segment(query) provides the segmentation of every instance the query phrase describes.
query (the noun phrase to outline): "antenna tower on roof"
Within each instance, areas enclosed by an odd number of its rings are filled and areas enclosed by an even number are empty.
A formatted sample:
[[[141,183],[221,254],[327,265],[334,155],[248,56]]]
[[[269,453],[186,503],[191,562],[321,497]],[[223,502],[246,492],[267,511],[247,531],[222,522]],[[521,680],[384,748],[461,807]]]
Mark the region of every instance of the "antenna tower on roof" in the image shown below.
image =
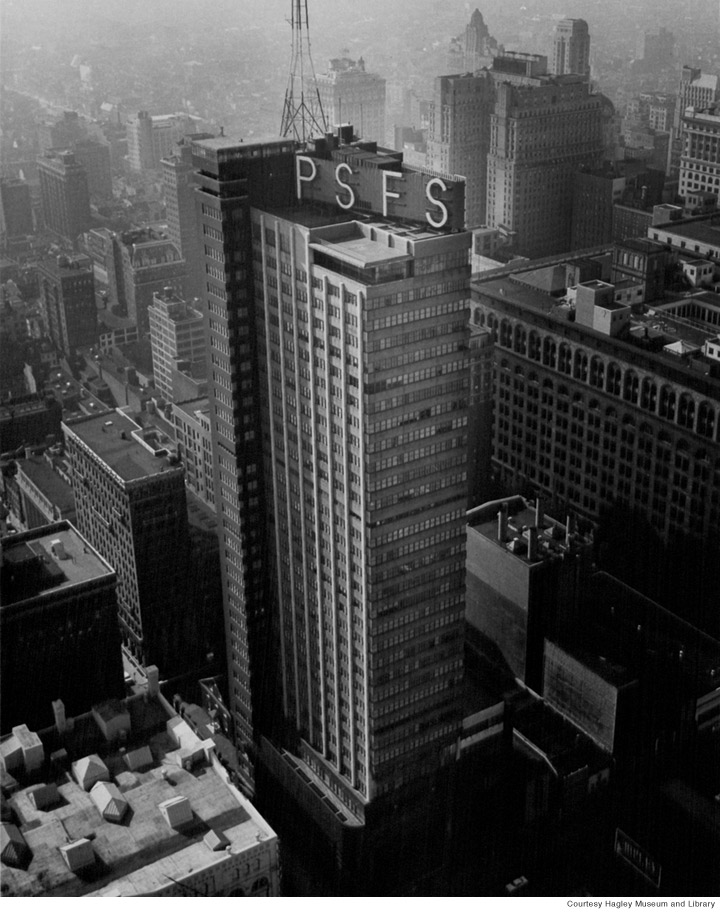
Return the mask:
[[[323,136],[327,131],[327,123],[321,102],[311,55],[308,20],[308,0],[291,0],[292,51],[290,72],[285,97],[281,129],[281,137],[292,137],[305,145],[313,136]]]

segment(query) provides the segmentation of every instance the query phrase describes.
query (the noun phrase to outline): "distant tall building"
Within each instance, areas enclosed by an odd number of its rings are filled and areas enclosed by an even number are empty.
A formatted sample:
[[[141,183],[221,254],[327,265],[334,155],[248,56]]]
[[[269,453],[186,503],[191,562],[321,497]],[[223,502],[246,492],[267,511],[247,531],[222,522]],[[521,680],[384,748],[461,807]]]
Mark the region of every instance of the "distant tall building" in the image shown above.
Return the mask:
[[[644,70],[654,70],[666,67],[672,66],[675,48],[675,37],[673,33],[662,27],[655,31],[645,31],[639,36],[637,51],[637,58]]]
[[[447,65],[449,73],[473,73],[484,67],[490,66],[494,57],[503,53],[503,49],[491,35],[480,11],[475,9],[463,34],[452,40],[449,48]]]
[[[362,57],[357,62],[348,58],[331,59],[327,72],[317,75],[317,86],[325,117],[331,127],[344,123],[352,124],[358,136],[364,139],[383,143],[385,138],[385,109],[386,81],[377,74],[366,72],[365,63]]]
[[[60,117],[47,119],[38,125],[38,140],[40,148],[43,152],[53,149],[72,149],[76,142],[85,139],[88,135],[88,122],[76,111],[64,111]]]
[[[86,170],[90,198],[99,202],[111,200],[113,196],[111,159],[109,144],[101,142],[96,139],[88,138],[77,141],[72,148],[76,159]]]
[[[116,569],[121,642],[129,655],[140,664],[157,664],[164,676],[182,675],[204,658],[202,622],[194,619],[194,609],[186,602],[189,543],[187,508],[182,466],[169,460],[167,445],[160,441],[160,432],[154,428],[142,428],[119,411],[100,414],[63,424],[67,450],[74,481],[78,528],[98,552]]]
[[[173,384],[173,371],[179,361],[204,364],[206,348],[204,330],[204,321],[202,313],[175,294],[172,288],[168,287],[160,293],[156,293],[148,309],[149,327],[155,385],[164,397],[172,401],[178,399]]]
[[[572,176],[579,167],[601,165],[604,153],[604,99],[590,92],[588,81],[577,75],[552,77],[547,74],[547,58],[537,55],[510,53],[493,58],[491,69],[476,73],[436,78],[428,132],[426,166],[466,177],[466,226],[474,227],[486,224],[501,230],[517,253],[530,254],[570,249],[570,236]]]
[[[94,276],[90,259],[84,255],[73,258],[60,256],[41,261],[38,268],[41,300],[50,336],[57,349],[67,356],[71,356],[80,348],[93,346],[97,343],[98,331],[98,321],[95,297]]]
[[[38,170],[42,211],[46,228],[73,244],[82,233],[90,227],[91,220],[87,173],[72,152],[51,150],[38,159]]]
[[[612,166],[607,162],[602,169],[584,169],[577,172],[574,177],[571,250],[587,248],[645,234],[652,217],[652,207],[662,202],[664,172],[648,169],[642,161],[624,160]],[[635,209],[644,214],[644,228],[640,231],[627,231],[619,236],[615,234],[624,223],[618,216],[618,206]]]
[[[428,131],[426,161],[428,167],[450,173],[464,176],[466,180],[465,221],[468,228],[482,225],[486,222],[487,162],[491,140],[489,127],[495,104],[496,90],[495,81],[487,71],[475,74],[436,77],[434,95],[430,111],[430,123]]]
[[[5,396],[0,399],[0,452],[6,452],[30,445],[47,445],[48,441],[57,441],[61,439],[62,404],[54,397],[43,397],[38,394],[24,394]]]
[[[720,103],[714,106],[702,109],[694,107],[686,108],[681,119],[682,150],[680,160],[678,192],[681,198],[696,192],[711,192],[720,197]]]
[[[122,691],[123,677],[117,617],[116,575],[112,568],[68,521],[60,522],[2,538],[2,610],[0,616],[2,656],[2,723],[6,730],[12,722],[24,722],[33,728],[45,727],[53,723],[53,701],[62,700],[69,716],[81,713],[90,705]]]
[[[52,447],[42,454],[16,459],[17,472],[14,476],[14,481],[17,486],[17,504],[11,507],[21,526],[20,530],[27,530],[50,524],[62,520],[66,520],[74,524],[76,519],[74,495],[66,460],[61,456],[62,448]],[[8,491],[6,478],[6,496]]]
[[[494,69],[498,70],[497,99],[491,121],[491,140],[487,171],[487,224],[500,229],[515,252],[532,257],[571,250],[571,238],[573,175],[582,168],[596,168],[602,164],[604,156],[604,99],[591,93],[588,79],[575,75],[552,77],[539,73],[516,82],[500,81],[503,70],[510,74],[520,68],[541,68],[543,59],[527,55],[508,56],[495,60]]]
[[[678,178],[683,147],[682,120],[687,108],[691,107],[702,110],[707,109],[720,102],[720,77],[716,74],[703,74],[702,69],[686,66],[681,70],[681,76],[674,113],[667,169],[669,177]]]
[[[9,238],[32,235],[34,231],[30,187],[26,181],[10,177],[2,177],[0,181],[0,233]]]
[[[177,143],[172,153],[161,160],[169,236],[177,247],[186,265],[185,295],[188,300],[204,297],[206,278],[204,267],[203,252],[198,230],[199,226],[194,190],[195,186],[190,141],[189,137]],[[191,139],[196,140],[211,138],[212,134],[197,134]]]
[[[184,113],[152,116],[146,111],[141,111],[127,122],[127,149],[129,167],[134,171],[161,169],[161,160],[172,153],[175,145],[184,135],[196,132],[201,119]]]
[[[590,73],[590,38],[587,21],[581,19],[564,19],[559,22],[555,30],[553,45],[553,58],[552,71],[554,75],[576,74],[589,77]]]

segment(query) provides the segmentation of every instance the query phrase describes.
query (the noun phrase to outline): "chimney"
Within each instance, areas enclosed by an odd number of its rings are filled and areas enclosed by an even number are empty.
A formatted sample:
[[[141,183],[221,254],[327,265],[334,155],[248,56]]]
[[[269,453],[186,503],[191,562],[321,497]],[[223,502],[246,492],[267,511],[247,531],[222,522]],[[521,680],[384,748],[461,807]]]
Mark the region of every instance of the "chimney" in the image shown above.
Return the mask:
[[[66,731],[67,727],[67,723],[64,703],[60,698],[52,702],[52,706],[54,715],[56,729],[59,735],[63,735]]]
[[[544,509],[542,499],[539,495],[538,497],[537,495],[535,505],[535,526],[538,528],[542,528],[544,523]]]
[[[508,515],[508,503],[503,501],[501,509],[498,514],[498,540],[502,542],[507,541]]]
[[[533,526],[528,529],[528,562],[536,562],[538,559],[538,527]]]
[[[59,537],[51,541],[50,545],[52,554],[56,559],[63,560],[70,559],[70,556],[65,549],[63,542]]]
[[[566,546],[569,547],[571,546],[571,539],[575,532],[575,518],[573,514],[568,514],[566,522]]]
[[[145,672],[147,679],[147,693],[148,697],[157,697],[159,694],[159,670],[157,666],[151,665],[146,668]]]

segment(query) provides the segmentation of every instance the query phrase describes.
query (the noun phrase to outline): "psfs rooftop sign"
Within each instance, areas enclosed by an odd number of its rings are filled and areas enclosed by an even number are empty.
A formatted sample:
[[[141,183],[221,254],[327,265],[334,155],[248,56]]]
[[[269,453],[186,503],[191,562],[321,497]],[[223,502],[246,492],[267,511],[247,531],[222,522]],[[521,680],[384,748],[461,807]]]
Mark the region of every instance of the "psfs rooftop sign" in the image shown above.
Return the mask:
[[[296,154],[296,190],[298,200],[319,202],[333,204],[344,210],[357,210],[368,211],[386,218],[422,222],[435,229],[450,231],[464,230],[465,194],[464,179],[404,168],[401,163],[392,161],[379,164],[377,160],[344,160],[320,158],[305,154]]]

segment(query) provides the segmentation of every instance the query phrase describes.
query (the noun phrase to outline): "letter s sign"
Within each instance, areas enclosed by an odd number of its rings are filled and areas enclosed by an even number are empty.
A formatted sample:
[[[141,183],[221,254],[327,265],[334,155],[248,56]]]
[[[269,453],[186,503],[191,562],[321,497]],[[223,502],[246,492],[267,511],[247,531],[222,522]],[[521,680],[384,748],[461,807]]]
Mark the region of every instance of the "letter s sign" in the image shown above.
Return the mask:
[[[449,214],[446,206],[442,201],[433,196],[432,191],[436,186],[442,191],[447,191],[447,186],[442,179],[436,177],[427,182],[426,189],[426,197],[429,202],[439,208],[442,214],[441,218],[436,218],[431,211],[426,211],[425,215],[428,223],[433,227],[439,229],[443,227],[447,222]]]
[[[341,209],[350,210],[355,204],[355,195],[352,187],[341,179],[341,171],[345,170],[348,177],[352,175],[352,170],[349,164],[345,163],[340,163],[335,170],[336,183],[344,190],[348,192],[349,196],[348,200],[343,202],[338,194],[335,198],[336,202]]]

